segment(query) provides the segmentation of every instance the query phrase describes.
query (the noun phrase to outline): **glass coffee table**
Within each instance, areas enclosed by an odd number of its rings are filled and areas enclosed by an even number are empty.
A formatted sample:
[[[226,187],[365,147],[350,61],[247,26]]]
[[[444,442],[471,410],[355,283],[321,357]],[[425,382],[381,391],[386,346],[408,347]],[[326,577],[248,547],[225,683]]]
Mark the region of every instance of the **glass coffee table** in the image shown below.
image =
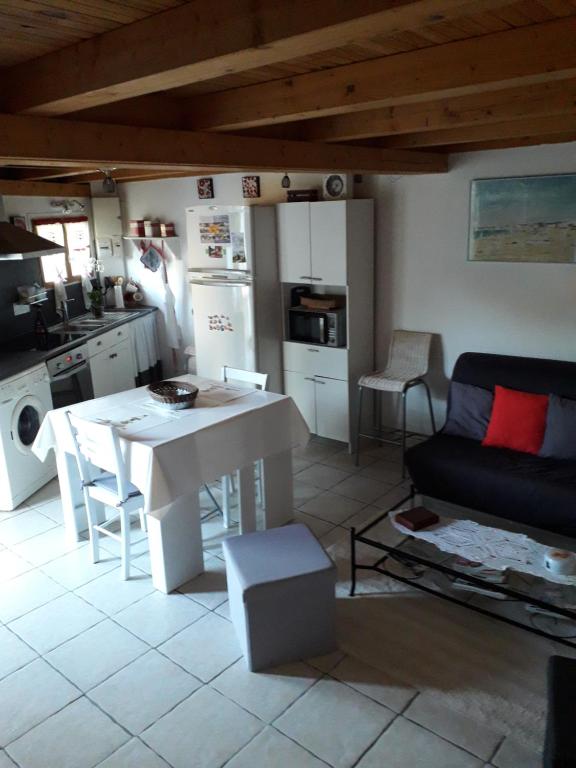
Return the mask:
[[[356,593],[358,571],[373,571],[427,593],[576,649],[576,576],[561,576],[550,573],[545,566],[543,557],[550,547],[521,532],[480,524],[471,520],[441,516],[438,525],[413,533],[396,522],[395,517],[401,510],[411,507],[415,495],[413,490],[389,510],[383,512],[360,529],[351,528],[351,597]],[[358,561],[358,544],[363,545],[363,562]],[[374,550],[374,560],[366,563],[365,556]]]

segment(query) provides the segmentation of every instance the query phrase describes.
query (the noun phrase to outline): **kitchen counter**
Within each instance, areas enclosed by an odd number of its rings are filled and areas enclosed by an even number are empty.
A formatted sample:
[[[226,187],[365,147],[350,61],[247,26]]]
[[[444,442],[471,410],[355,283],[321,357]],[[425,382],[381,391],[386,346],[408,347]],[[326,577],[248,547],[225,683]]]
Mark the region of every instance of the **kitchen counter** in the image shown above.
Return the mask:
[[[44,350],[16,350],[10,347],[10,343],[6,344],[0,344],[0,383],[4,380],[17,375],[55,356],[84,344],[90,339],[94,338],[122,325],[131,322],[139,317],[157,311],[157,307],[142,307],[138,308],[127,308],[116,310],[112,308],[104,310],[110,313],[117,311],[124,314],[129,312],[132,316],[120,319],[116,322],[108,322],[105,327],[87,331],[80,336],[76,336],[69,342],[55,348]],[[77,321],[82,318],[76,317],[71,322]]]

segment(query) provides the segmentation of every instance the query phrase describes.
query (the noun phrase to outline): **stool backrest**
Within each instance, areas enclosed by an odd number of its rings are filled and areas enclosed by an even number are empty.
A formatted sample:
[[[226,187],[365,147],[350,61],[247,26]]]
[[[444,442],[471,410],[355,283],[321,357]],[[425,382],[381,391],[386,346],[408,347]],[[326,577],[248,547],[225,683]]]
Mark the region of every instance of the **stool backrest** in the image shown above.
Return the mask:
[[[394,330],[390,346],[388,363],[387,367],[393,370],[397,369],[405,372],[407,378],[418,378],[423,376],[428,372],[432,334],[427,332],[419,332],[400,330]]]
[[[234,368],[227,366],[223,366],[221,372],[221,377],[223,382],[235,381],[252,384],[252,385],[261,390],[266,390],[268,378],[268,374],[266,374]]]
[[[127,500],[130,493],[126,467],[120,444],[119,434],[114,426],[107,424],[102,424],[77,417],[67,410],[66,415],[74,446],[74,451],[81,479],[84,484],[89,485],[94,481],[93,471],[94,467],[103,471],[110,469],[116,480],[118,500],[122,502]]]

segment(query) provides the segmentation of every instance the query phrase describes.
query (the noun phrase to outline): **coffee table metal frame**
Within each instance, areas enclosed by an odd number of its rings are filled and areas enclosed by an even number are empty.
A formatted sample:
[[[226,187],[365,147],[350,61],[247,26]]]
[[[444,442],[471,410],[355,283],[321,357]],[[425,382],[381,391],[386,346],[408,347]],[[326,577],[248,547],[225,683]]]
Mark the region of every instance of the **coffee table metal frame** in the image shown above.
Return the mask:
[[[474,576],[462,573],[454,568],[435,562],[415,554],[401,550],[398,546],[391,546],[369,537],[368,533],[391,513],[409,502],[413,503],[417,491],[413,485],[409,494],[369,523],[358,530],[353,526],[350,530],[351,560],[351,576],[350,597],[356,594],[356,582],[357,572],[361,570],[373,571],[460,606],[562,644],[576,649],[576,640],[556,635],[534,626],[528,625],[480,606],[475,605],[411,579],[402,576],[393,572],[386,567],[386,561],[392,559],[404,565],[413,564],[425,567],[453,578],[457,578],[479,587],[499,593],[512,600],[536,606],[544,610],[567,618],[576,622],[576,612],[536,598],[500,584],[495,584]],[[358,542],[385,553],[370,565],[358,563],[356,557],[356,546]],[[406,535],[410,537],[408,529]]]

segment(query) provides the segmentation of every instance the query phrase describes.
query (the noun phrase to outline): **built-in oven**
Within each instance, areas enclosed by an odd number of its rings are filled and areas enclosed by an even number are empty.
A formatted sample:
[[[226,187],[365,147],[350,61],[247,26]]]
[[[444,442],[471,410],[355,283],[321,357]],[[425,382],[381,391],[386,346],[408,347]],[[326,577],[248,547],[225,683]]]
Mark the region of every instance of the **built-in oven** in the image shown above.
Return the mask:
[[[54,408],[64,407],[90,399],[94,397],[87,345],[84,344],[66,352],[60,354],[48,360],[46,364],[49,372],[52,399]]]
[[[301,306],[289,308],[289,340],[294,341],[336,347],[346,346],[346,312],[345,308],[326,310],[320,310],[312,309]]]

